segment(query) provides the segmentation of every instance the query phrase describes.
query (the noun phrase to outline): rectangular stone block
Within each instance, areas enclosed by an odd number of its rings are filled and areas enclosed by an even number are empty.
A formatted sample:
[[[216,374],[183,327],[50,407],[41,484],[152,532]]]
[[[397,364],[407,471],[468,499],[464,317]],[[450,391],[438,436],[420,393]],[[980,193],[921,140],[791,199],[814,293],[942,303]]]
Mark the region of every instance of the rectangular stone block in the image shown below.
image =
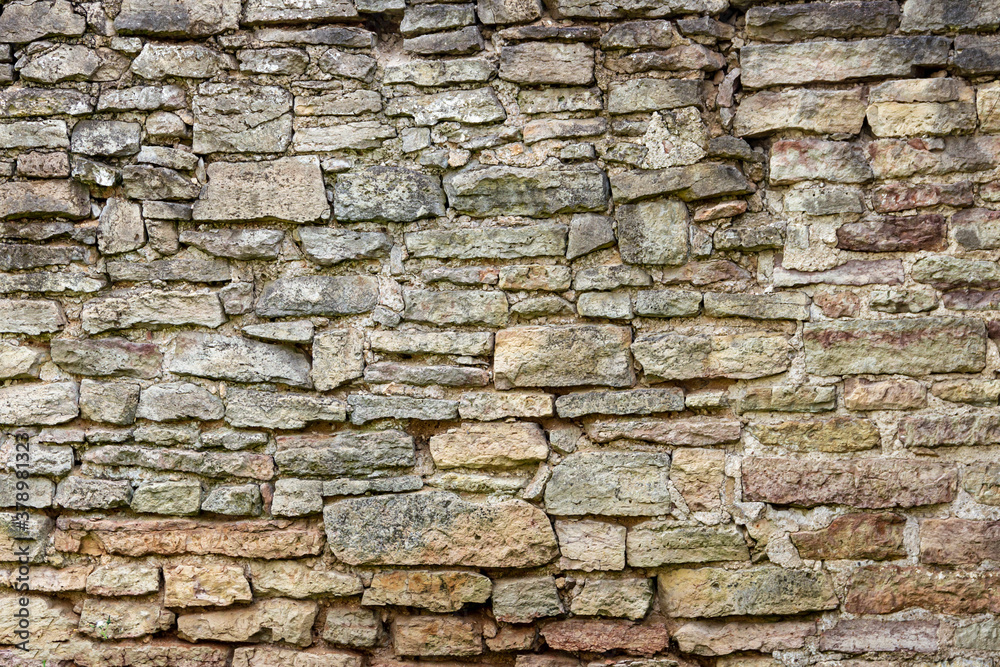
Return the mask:
[[[777,333],[757,332],[734,334],[697,333],[690,335],[675,333],[648,334],[638,337],[632,345],[632,352],[650,380],[670,380],[719,377],[749,379],[774,375],[789,369],[791,345],[787,336]]]
[[[869,509],[918,506],[952,502],[957,492],[957,471],[954,465],[895,458],[860,458],[852,460],[815,460],[745,457],[742,465],[745,500],[808,507],[833,504]]]
[[[609,325],[544,326],[515,327],[497,332],[494,363],[494,381],[498,389],[507,389],[511,387],[601,385],[616,387],[632,386],[634,379],[628,347],[631,340],[631,329]]]
[[[443,180],[449,205],[458,211],[476,217],[491,217],[501,215],[521,215],[531,217],[548,217],[555,214],[594,211],[603,211],[607,208],[608,194],[607,177],[599,167],[590,163],[572,167],[537,167],[479,166],[448,173]]]
[[[600,451],[575,453],[568,456],[558,465],[554,467],[552,477],[545,489],[545,508],[550,515],[575,516],[592,514],[615,516],[653,516],[669,513],[672,506],[668,485],[670,455],[665,453]]]
[[[434,230],[415,232],[405,234],[405,244],[412,257],[467,258],[519,258],[524,257],[563,256],[566,251],[567,227],[563,225],[540,224],[520,227],[476,229]]]
[[[664,388],[662,389],[639,389],[616,392],[591,392],[567,394],[556,398],[556,408],[560,417],[572,418],[593,414],[626,415],[637,414],[649,414],[661,412],[679,411],[684,409],[684,400],[683,391],[677,388]]]
[[[824,631],[820,639],[821,650],[858,654],[872,652],[884,652],[899,654],[904,652],[925,653],[935,653],[938,649],[938,621],[884,621],[872,619],[842,619],[832,629]]]
[[[733,525],[713,527],[705,526],[685,526],[669,521],[650,521],[630,526],[626,544],[628,564],[634,567],[658,567],[664,565],[684,563],[703,563],[727,561],[749,561],[750,554],[742,533]]]
[[[905,565],[873,565],[858,569],[851,578],[843,608],[853,614],[890,614],[910,609],[918,608],[937,613],[961,615],[966,614],[995,613],[1000,605],[1000,594],[997,587],[1000,577],[996,571],[957,571],[950,569]]]
[[[729,570],[720,568],[674,569],[657,575],[660,606],[667,616],[688,618],[701,617],[779,615],[834,609],[839,603],[828,574],[820,571],[769,566],[760,566],[747,569]]]
[[[975,520],[971,519],[930,519],[922,522],[920,534],[920,559],[923,563],[952,565],[961,564],[976,564],[986,560],[996,560],[1000,555],[1000,521]]]
[[[617,439],[626,438],[679,446],[702,446],[720,444],[739,440],[742,426],[738,420],[709,418],[669,419],[650,417],[641,417],[630,419],[600,419],[588,422],[586,426],[587,435],[597,442],[609,442]]]
[[[818,375],[900,374],[916,376],[935,373],[964,372],[978,372],[984,368],[986,349],[985,327],[979,320],[923,317],[902,320],[805,323],[803,335],[806,371]]]

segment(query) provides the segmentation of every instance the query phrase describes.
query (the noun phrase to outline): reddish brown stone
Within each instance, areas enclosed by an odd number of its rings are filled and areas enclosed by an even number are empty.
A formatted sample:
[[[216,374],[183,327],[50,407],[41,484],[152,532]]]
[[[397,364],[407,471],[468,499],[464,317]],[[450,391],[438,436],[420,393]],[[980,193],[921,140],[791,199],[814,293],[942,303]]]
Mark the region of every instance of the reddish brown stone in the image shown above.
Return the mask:
[[[949,502],[956,496],[957,472],[953,465],[901,459],[877,458],[862,458],[854,460],[818,460],[746,457],[743,462],[742,471],[745,500],[810,507],[827,504],[845,505],[866,509],[916,506]]]
[[[824,632],[820,639],[820,649],[824,651],[835,651],[857,654],[871,652],[903,652],[932,653],[938,650],[938,621],[883,621],[871,619],[856,619],[852,620],[841,620],[832,628]]]
[[[874,210],[880,213],[888,213],[934,206],[941,204],[958,207],[973,205],[973,196],[972,185],[968,180],[952,184],[922,184],[896,183],[883,185],[875,189],[872,196]]]
[[[662,278],[664,284],[671,284],[689,282],[695,285],[707,285],[722,281],[748,279],[751,275],[738,265],[728,260],[711,260],[702,262],[693,262],[677,268],[669,268],[664,270]]]
[[[418,656],[464,656],[477,655],[483,652],[481,627],[477,623],[461,618],[445,616],[411,616],[396,618],[392,625],[392,638],[394,650],[397,655]]]
[[[825,316],[830,318],[855,317],[859,314],[861,301],[859,296],[855,292],[845,291],[844,292],[828,293],[819,294],[815,295],[813,301],[821,310]]]
[[[920,562],[935,564],[975,564],[987,560],[1000,560],[1000,521],[982,521],[963,519],[937,519],[922,521],[920,532]]]
[[[943,305],[950,310],[965,311],[996,310],[1000,309],[1000,290],[989,290],[983,291],[958,289],[943,293],[942,300]]]
[[[997,233],[1000,228],[1000,211],[978,208],[957,212],[951,219],[955,240],[964,247],[972,250],[994,249],[1000,246],[1000,238]]]
[[[322,522],[312,520],[255,520],[228,522],[217,522],[182,519],[140,520],[116,520],[82,517],[60,517],[57,521],[57,533],[67,532],[74,537],[78,533],[86,533],[107,552],[135,557],[148,555],[215,554],[251,558],[279,559],[321,554],[325,541]],[[68,546],[76,545],[75,551],[80,550],[80,539],[63,541]]]
[[[934,214],[901,217],[888,217],[878,221],[846,223],[837,230],[838,249],[867,252],[911,252],[919,250],[942,250],[946,245],[947,227],[943,216]]]
[[[903,542],[903,531],[906,524],[905,517],[895,514],[852,513],[834,519],[829,526],[821,530],[791,533],[790,537],[802,558],[817,560],[847,559],[858,560],[864,559],[881,560],[904,557],[906,553]]]
[[[975,412],[959,415],[920,414],[906,416],[900,422],[898,429],[898,436],[902,444],[907,447],[967,446],[1000,444],[1000,416],[989,412]]]
[[[601,652],[616,650],[642,655],[652,655],[665,649],[670,641],[666,627],[662,624],[638,624],[623,620],[569,619],[548,623],[542,627],[541,633],[549,647],[557,650],[574,651]]]
[[[974,614],[1000,611],[1000,572],[964,572],[915,566],[878,565],[861,568],[856,571],[848,589],[845,610],[855,614],[888,614],[911,608],[920,608],[939,613],[954,614]]]

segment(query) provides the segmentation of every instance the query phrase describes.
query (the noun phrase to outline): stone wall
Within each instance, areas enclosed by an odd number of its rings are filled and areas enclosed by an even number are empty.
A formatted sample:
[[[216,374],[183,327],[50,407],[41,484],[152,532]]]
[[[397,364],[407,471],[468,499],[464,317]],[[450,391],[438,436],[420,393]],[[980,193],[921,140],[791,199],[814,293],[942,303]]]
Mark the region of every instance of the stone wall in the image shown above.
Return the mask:
[[[803,4],[743,0],[481,0],[474,4],[381,0],[11,0],[0,5],[0,543],[0,664],[11,667],[410,667],[414,666],[615,667],[992,667],[1000,652],[1000,356],[1000,184],[1000,4],[995,0],[874,0]]]

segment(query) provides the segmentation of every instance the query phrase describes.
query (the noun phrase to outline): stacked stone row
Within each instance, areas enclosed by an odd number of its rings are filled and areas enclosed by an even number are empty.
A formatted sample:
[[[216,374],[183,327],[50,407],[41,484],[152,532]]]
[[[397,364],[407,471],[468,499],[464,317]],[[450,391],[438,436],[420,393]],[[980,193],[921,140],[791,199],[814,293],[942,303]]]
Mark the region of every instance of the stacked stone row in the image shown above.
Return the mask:
[[[522,667],[994,667],[1000,652],[1000,379],[1000,264],[1000,81],[1000,8],[994,0],[857,0],[784,5],[728,0],[485,0],[170,0],[16,0],[0,6],[0,599],[0,663],[21,667],[409,667],[477,664]],[[15,614],[26,605],[31,619],[27,645]]]

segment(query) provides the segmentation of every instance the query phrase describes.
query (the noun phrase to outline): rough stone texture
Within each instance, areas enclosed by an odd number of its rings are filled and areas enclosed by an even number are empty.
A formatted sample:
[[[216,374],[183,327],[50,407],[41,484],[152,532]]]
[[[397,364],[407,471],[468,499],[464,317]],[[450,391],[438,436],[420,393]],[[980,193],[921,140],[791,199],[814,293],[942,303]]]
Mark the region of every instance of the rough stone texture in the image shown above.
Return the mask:
[[[0,5],[0,424],[1,582],[16,590],[19,546],[28,545],[32,653],[17,650],[19,593],[0,597],[0,664],[165,667],[414,667],[423,663],[569,667],[761,667],[813,663],[821,667],[985,667],[1000,647],[998,579],[1000,387],[991,339],[1000,340],[1000,184],[1000,53],[998,1],[465,0],[8,0]]]

